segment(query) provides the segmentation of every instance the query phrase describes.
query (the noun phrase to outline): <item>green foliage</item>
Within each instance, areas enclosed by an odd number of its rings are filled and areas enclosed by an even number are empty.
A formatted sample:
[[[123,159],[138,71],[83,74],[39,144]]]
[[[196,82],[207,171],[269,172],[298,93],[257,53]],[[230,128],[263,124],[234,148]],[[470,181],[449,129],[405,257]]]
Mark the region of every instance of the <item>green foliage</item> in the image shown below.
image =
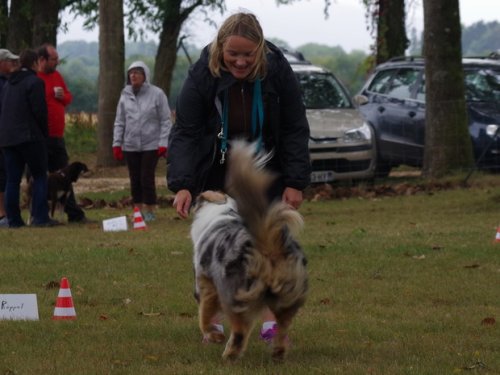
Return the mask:
[[[97,111],[98,53],[98,46],[96,42],[72,41],[59,44],[57,49],[64,61],[59,68],[74,96],[73,104],[68,108],[72,112],[88,111],[93,112]],[[357,92],[363,84],[366,77],[366,73],[373,66],[372,59],[366,52],[358,50],[347,52],[341,47],[310,43],[295,48],[304,54],[309,61],[332,70],[353,94]],[[479,22],[468,27],[463,28],[462,39],[464,55],[484,55],[500,48],[500,39],[496,37],[500,31],[500,23],[496,22],[485,23]],[[157,46],[153,41],[146,42],[126,42],[126,55],[125,68],[134,60],[144,60],[153,72]],[[175,101],[187,73],[189,62],[183,52],[179,49],[169,100],[171,107],[175,107]],[[421,40],[414,29],[411,35],[411,42],[408,54],[421,55]],[[192,61],[196,61],[200,53],[199,49],[191,45],[185,44]],[[272,43],[291,49],[295,49],[285,41],[275,38],[271,38]]]
[[[500,369],[498,350],[498,320],[500,309],[497,287],[500,283],[500,244],[493,243],[500,199],[497,186],[443,191],[432,194],[376,199],[352,199],[305,203],[301,209],[306,225],[300,239],[309,260],[310,290],[308,301],[292,324],[290,354],[283,364],[271,362],[268,347],[259,341],[257,331],[252,335],[244,359],[230,365],[221,363],[222,345],[202,345],[197,320],[197,307],[193,297],[192,254],[189,230],[190,221],[178,220],[172,207],[158,210],[157,221],[148,224],[148,231],[105,233],[99,224],[82,226],[69,225],[43,229],[0,230],[1,293],[37,293],[39,322],[2,321],[0,374],[225,374],[230,375],[251,374],[442,374],[467,373],[480,363],[485,366],[478,373],[493,374]],[[58,290],[53,284],[65,275],[70,282],[77,319],[70,322],[51,321]],[[99,220],[131,214],[129,209],[88,209],[88,217]],[[484,324],[486,318],[495,318],[497,323]]]
[[[482,21],[477,22],[471,25],[472,26],[462,28],[462,42],[463,54],[466,56],[484,56],[496,51],[500,51],[500,40],[498,36],[500,33],[500,23],[496,21],[485,23]]]
[[[359,90],[363,84],[366,77],[366,72],[363,63],[368,57],[363,51],[358,50],[354,50],[347,54],[340,46],[334,47],[310,43],[297,48],[313,63],[322,66],[332,71],[338,77],[349,90],[353,94]]]
[[[82,113],[78,114],[73,114],[68,116],[65,131],[65,140],[68,151],[72,159],[76,160],[79,155],[95,153],[97,149],[96,120],[95,116],[90,113]]]

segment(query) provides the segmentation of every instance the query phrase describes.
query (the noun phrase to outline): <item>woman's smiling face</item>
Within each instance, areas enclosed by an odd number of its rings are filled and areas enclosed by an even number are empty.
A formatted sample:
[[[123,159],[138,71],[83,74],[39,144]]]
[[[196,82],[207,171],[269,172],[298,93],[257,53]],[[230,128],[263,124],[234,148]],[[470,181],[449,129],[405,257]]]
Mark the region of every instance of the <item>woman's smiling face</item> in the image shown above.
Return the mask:
[[[249,76],[256,64],[256,57],[257,43],[243,37],[234,35],[227,38],[227,39],[223,47],[223,61],[226,68],[236,79],[243,80]]]

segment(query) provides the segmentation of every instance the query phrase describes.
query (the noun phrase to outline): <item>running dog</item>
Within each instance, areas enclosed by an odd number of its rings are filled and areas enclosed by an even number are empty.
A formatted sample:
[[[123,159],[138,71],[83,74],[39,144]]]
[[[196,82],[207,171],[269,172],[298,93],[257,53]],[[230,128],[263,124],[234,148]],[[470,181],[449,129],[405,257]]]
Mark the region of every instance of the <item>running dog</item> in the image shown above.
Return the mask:
[[[282,202],[269,202],[265,193],[275,177],[263,168],[271,154],[254,156],[255,145],[239,141],[233,143],[230,151],[226,189],[230,195],[213,191],[205,191],[197,198],[194,210],[195,214],[191,230],[191,235],[194,247],[195,295],[199,303],[199,325],[205,341],[221,343],[226,337],[210,322],[219,312],[223,312],[231,327],[231,334],[223,353],[223,359],[234,360],[242,356],[254,325],[264,308],[268,307],[276,316],[278,332],[273,341],[272,357],[276,360],[283,360],[288,346],[287,332],[293,318],[305,301],[308,288],[305,254],[293,236],[303,225],[302,215]]]

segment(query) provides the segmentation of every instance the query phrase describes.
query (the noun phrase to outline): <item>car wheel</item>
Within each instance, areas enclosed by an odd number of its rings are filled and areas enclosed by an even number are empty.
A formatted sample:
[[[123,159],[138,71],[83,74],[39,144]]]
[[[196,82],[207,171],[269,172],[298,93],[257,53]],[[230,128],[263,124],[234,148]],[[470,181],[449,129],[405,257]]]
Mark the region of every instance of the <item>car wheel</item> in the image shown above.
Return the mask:
[[[392,168],[392,165],[388,162],[384,160],[380,157],[379,149],[377,144],[376,156],[375,165],[375,169],[374,174],[375,178],[384,178],[388,177]]]
[[[377,160],[375,169],[375,173],[374,173],[376,178],[384,178],[388,177],[392,168],[393,167],[389,164],[383,161]]]
[[[374,137],[375,143],[374,141],[375,148],[374,152],[375,156],[375,161],[374,178],[384,178],[388,177],[390,172],[392,168],[392,165],[388,162],[382,159],[380,155],[379,149],[378,138],[377,138],[375,129],[372,125],[372,131],[374,135]]]

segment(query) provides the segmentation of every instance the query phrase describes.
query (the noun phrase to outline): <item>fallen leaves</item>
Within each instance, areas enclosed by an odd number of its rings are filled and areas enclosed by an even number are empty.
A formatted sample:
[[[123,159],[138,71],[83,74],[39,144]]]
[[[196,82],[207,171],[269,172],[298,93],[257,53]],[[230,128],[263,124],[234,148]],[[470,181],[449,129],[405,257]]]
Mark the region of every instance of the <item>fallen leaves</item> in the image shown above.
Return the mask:
[[[470,265],[465,265],[464,268],[469,269],[473,269],[481,267],[479,266],[481,265],[475,263]]]
[[[492,326],[496,324],[496,321],[494,317],[486,317],[481,321],[481,325],[490,326]]]
[[[330,184],[323,184],[313,185],[306,189],[304,193],[305,199],[311,201],[318,201],[338,199],[344,199],[356,197],[371,199],[383,196],[408,196],[420,193],[432,194],[436,191],[448,190],[456,188],[464,188],[458,183],[454,183],[447,181],[442,182],[434,182],[418,184],[408,183],[407,182],[395,184],[381,184],[365,186],[355,186],[351,187],[333,186]]]
[[[161,312],[150,312],[148,313],[144,312],[140,312],[139,315],[147,317],[157,317],[163,315],[163,313]]]

